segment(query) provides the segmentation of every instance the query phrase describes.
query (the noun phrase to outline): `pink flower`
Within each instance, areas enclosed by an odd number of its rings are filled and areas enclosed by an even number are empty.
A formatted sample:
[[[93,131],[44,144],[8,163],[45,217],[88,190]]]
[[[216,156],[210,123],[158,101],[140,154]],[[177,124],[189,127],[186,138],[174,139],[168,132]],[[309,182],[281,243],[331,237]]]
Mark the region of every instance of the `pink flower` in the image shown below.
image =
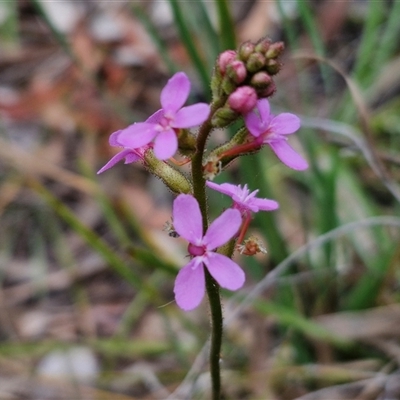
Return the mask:
[[[123,159],[125,159],[125,164],[133,163],[143,158],[145,151],[151,147],[146,145],[141,147],[135,148],[125,148],[110,159],[97,173],[97,175],[107,170]],[[113,133],[112,133],[109,139],[109,145],[116,147],[125,147],[119,141],[119,136],[123,130],[119,130]]]
[[[170,79],[162,91],[160,99],[162,108],[151,116],[146,122],[137,123],[133,124],[122,130],[118,137],[119,142],[125,147],[136,149],[148,144],[154,139],[154,152],[156,157],[161,160],[167,159],[173,156],[178,147],[177,132],[180,129],[193,127],[199,125],[208,118],[210,111],[210,106],[205,103],[198,103],[187,107],[183,107],[189,95],[190,89],[190,81],[184,72],[178,72]]]
[[[268,144],[272,149],[280,160],[289,167],[296,170],[303,170],[308,168],[308,163],[288,144],[286,135],[296,132],[300,127],[300,120],[296,115],[289,113],[282,113],[276,116],[270,113],[270,107],[267,99],[259,99],[255,109],[244,116],[246,126],[249,131],[255,138],[255,142],[261,144]]]
[[[189,242],[188,251],[192,258],[190,262],[180,270],[177,276],[174,289],[175,297],[178,306],[184,310],[192,310],[200,304],[205,292],[205,275],[204,266],[221,287],[231,290],[237,290],[244,284],[245,278],[244,272],[236,263],[226,256],[213,251],[230,240],[239,230],[241,223],[241,216],[239,210],[229,209],[222,213],[209,227],[205,235],[203,237],[202,218],[198,202],[193,196],[182,194],[175,199],[173,206],[173,223],[175,231]]]
[[[255,197],[259,190],[255,190],[251,193],[246,184],[242,187],[241,185],[235,185],[227,183],[217,184],[213,182],[207,181],[206,185],[212,189],[227,195],[231,197],[233,201],[233,208],[237,209],[245,216],[252,212],[265,211],[270,211],[279,208],[279,204],[273,200],[259,198]]]

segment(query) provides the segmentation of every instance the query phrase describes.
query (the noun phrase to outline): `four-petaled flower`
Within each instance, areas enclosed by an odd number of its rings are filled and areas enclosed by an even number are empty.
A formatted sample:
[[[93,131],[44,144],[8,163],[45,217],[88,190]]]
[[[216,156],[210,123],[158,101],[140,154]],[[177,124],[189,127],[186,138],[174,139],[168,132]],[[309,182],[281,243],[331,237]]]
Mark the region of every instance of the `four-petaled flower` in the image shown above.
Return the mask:
[[[201,124],[208,118],[210,111],[210,106],[205,103],[199,103],[185,107],[183,106],[189,96],[190,88],[190,82],[186,74],[182,72],[178,72],[171,78],[161,92],[160,100],[162,108],[155,113],[145,122],[141,122],[133,124],[122,130],[117,138],[124,147],[136,149],[148,144],[154,140],[154,152],[156,157],[161,160],[165,160],[173,156],[177,150],[178,146],[177,134],[179,130],[196,126]]]
[[[223,212],[209,227],[207,231],[203,237],[202,218],[198,202],[192,195],[180,194],[173,203],[173,222],[175,231],[189,242],[188,251],[192,258],[190,262],[180,270],[177,276],[174,289],[175,297],[178,306],[184,310],[192,310],[200,304],[205,292],[205,276],[204,265],[211,275],[221,287],[231,290],[238,290],[245,282],[245,273],[232,259],[213,251],[227,242],[238,232],[242,221],[240,212],[235,209],[229,209]]]
[[[268,144],[283,163],[289,167],[296,170],[303,170],[308,168],[308,164],[287,142],[286,135],[296,132],[300,126],[300,120],[296,115],[289,113],[282,113],[276,116],[270,113],[270,106],[267,99],[261,99],[257,101],[256,108],[244,116],[246,126],[249,131],[255,138],[255,142],[259,144]]]
[[[119,136],[123,130],[118,130],[110,135],[109,144],[114,147],[123,147],[125,148],[110,159],[97,173],[97,175],[107,170],[112,167],[116,164],[123,159],[125,159],[125,164],[132,163],[144,158],[144,154],[151,146],[147,145],[136,148],[126,148],[123,144],[119,142]]]
[[[252,212],[265,211],[270,211],[279,208],[279,204],[274,200],[258,198],[256,196],[259,190],[258,189],[251,192],[248,188],[246,183],[243,187],[240,185],[235,185],[227,183],[217,184],[207,180],[206,185],[212,189],[227,195],[231,197],[233,201],[233,208],[238,209],[242,215],[247,216]]]

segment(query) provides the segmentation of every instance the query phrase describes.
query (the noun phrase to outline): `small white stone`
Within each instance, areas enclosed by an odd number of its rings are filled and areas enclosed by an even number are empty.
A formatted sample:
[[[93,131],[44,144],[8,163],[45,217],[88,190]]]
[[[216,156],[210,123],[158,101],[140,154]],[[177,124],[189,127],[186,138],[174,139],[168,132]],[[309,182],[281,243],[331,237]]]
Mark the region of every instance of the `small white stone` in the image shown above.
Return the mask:
[[[65,351],[59,350],[52,351],[41,360],[37,368],[38,375],[46,378],[75,380],[84,383],[93,383],[99,375],[99,367],[97,359],[91,349],[86,347],[75,347]]]
[[[75,28],[76,24],[82,17],[84,13],[84,9],[81,5],[74,2],[60,1],[51,1],[39,0],[41,6],[46,14],[47,17],[50,21],[60,32],[65,33],[69,33]]]

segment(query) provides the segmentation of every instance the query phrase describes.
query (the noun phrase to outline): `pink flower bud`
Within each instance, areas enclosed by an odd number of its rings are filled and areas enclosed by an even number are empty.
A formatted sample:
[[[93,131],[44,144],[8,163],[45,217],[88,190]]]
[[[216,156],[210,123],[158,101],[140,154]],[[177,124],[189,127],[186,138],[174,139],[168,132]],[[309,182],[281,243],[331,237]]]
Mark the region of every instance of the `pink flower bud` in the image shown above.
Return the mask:
[[[242,114],[245,114],[253,110],[256,105],[257,101],[257,94],[254,88],[247,86],[241,86],[234,91],[228,98],[228,103],[231,109]]]
[[[234,60],[236,59],[236,51],[230,50],[226,50],[219,55],[217,64],[222,74],[225,74],[228,63],[229,64]]]
[[[227,65],[226,70],[228,75],[236,84],[240,84],[241,83],[246,79],[247,73],[246,67],[244,63],[241,61],[237,60],[233,60],[232,62]]]

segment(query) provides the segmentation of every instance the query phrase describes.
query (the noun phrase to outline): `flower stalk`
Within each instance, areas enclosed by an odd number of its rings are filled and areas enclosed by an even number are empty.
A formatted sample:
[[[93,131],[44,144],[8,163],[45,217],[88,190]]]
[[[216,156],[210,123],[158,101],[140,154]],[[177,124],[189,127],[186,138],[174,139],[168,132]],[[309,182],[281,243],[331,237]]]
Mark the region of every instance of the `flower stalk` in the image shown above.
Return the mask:
[[[210,307],[211,322],[210,353],[209,359],[210,367],[210,373],[212,389],[212,400],[219,400],[221,396],[221,387],[220,356],[222,343],[223,327],[223,319],[219,286],[207,269],[205,269],[206,289]],[[200,129],[197,140],[196,152],[192,160],[192,171],[193,193],[199,204],[202,215],[203,226],[204,233],[208,228],[207,205],[205,186],[206,183],[203,172],[203,162],[205,146],[209,135],[213,127],[211,121],[215,112],[220,106],[220,102],[216,102],[211,108],[211,114]]]
[[[178,271],[174,286],[175,302],[182,310],[189,311],[200,305],[206,291],[209,303],[211,320],[210,371],[213,400],[220,400],[222,392],[220,363],[223,329],[223,318],[220,289],[239,290],[245,283],[245,272],[232,259],[235,250],[239,249],[241,254],[252,256],[259,252],[266,252],[258,239],[252,236],[245,240],[254,212],[276,210],[279,206],[276,201],[256,197],[258,190],[249,191],[246,184],[242,187],[227,183],[218,184],[210,181],[223,169],[227,167],[235,158],[260,151],[265,145],[269,145],[277,157],[290,168],[300,170],[307,168],[307,162],[289,146],[287,136],[300,129],[300,119],[293,114],[285,113],[276,116],[271,114],[268,99],[277,90],[273,78],[282,66],[278,59],[283,50],[283,42],[274,43],[265,38],[255,43],[247,42],[241,45],[237,51],[227,49],[217,58],[211,82],[212,100],[211,105],[201,103],[185,106],[190,90],[190,81],[184,72],[179,72],[169,79],[160,96],[161,107],[144,122],[135,123],[112,134],[109,140],[110,145],[121,149],[97,173],[102,173],[121,161],[128,163],[140,162],[155,175],[176,195],[172,211],[173,221],[167,225],[166,230],[171,237],[181,237],[188,242],[189,262]],[[209,223],[206,187],[232,197],[232,206],[223,212],[213,221]],[[241,119],[245,123],[230,140],[206,152],[206,143],[213,129],[225,127]],[[179,170],[179,166],[191,162],[191,179]],[[182,163],[173,157],[178,152],[185,158]],[[199,126],[197,135],[189,129]]]

